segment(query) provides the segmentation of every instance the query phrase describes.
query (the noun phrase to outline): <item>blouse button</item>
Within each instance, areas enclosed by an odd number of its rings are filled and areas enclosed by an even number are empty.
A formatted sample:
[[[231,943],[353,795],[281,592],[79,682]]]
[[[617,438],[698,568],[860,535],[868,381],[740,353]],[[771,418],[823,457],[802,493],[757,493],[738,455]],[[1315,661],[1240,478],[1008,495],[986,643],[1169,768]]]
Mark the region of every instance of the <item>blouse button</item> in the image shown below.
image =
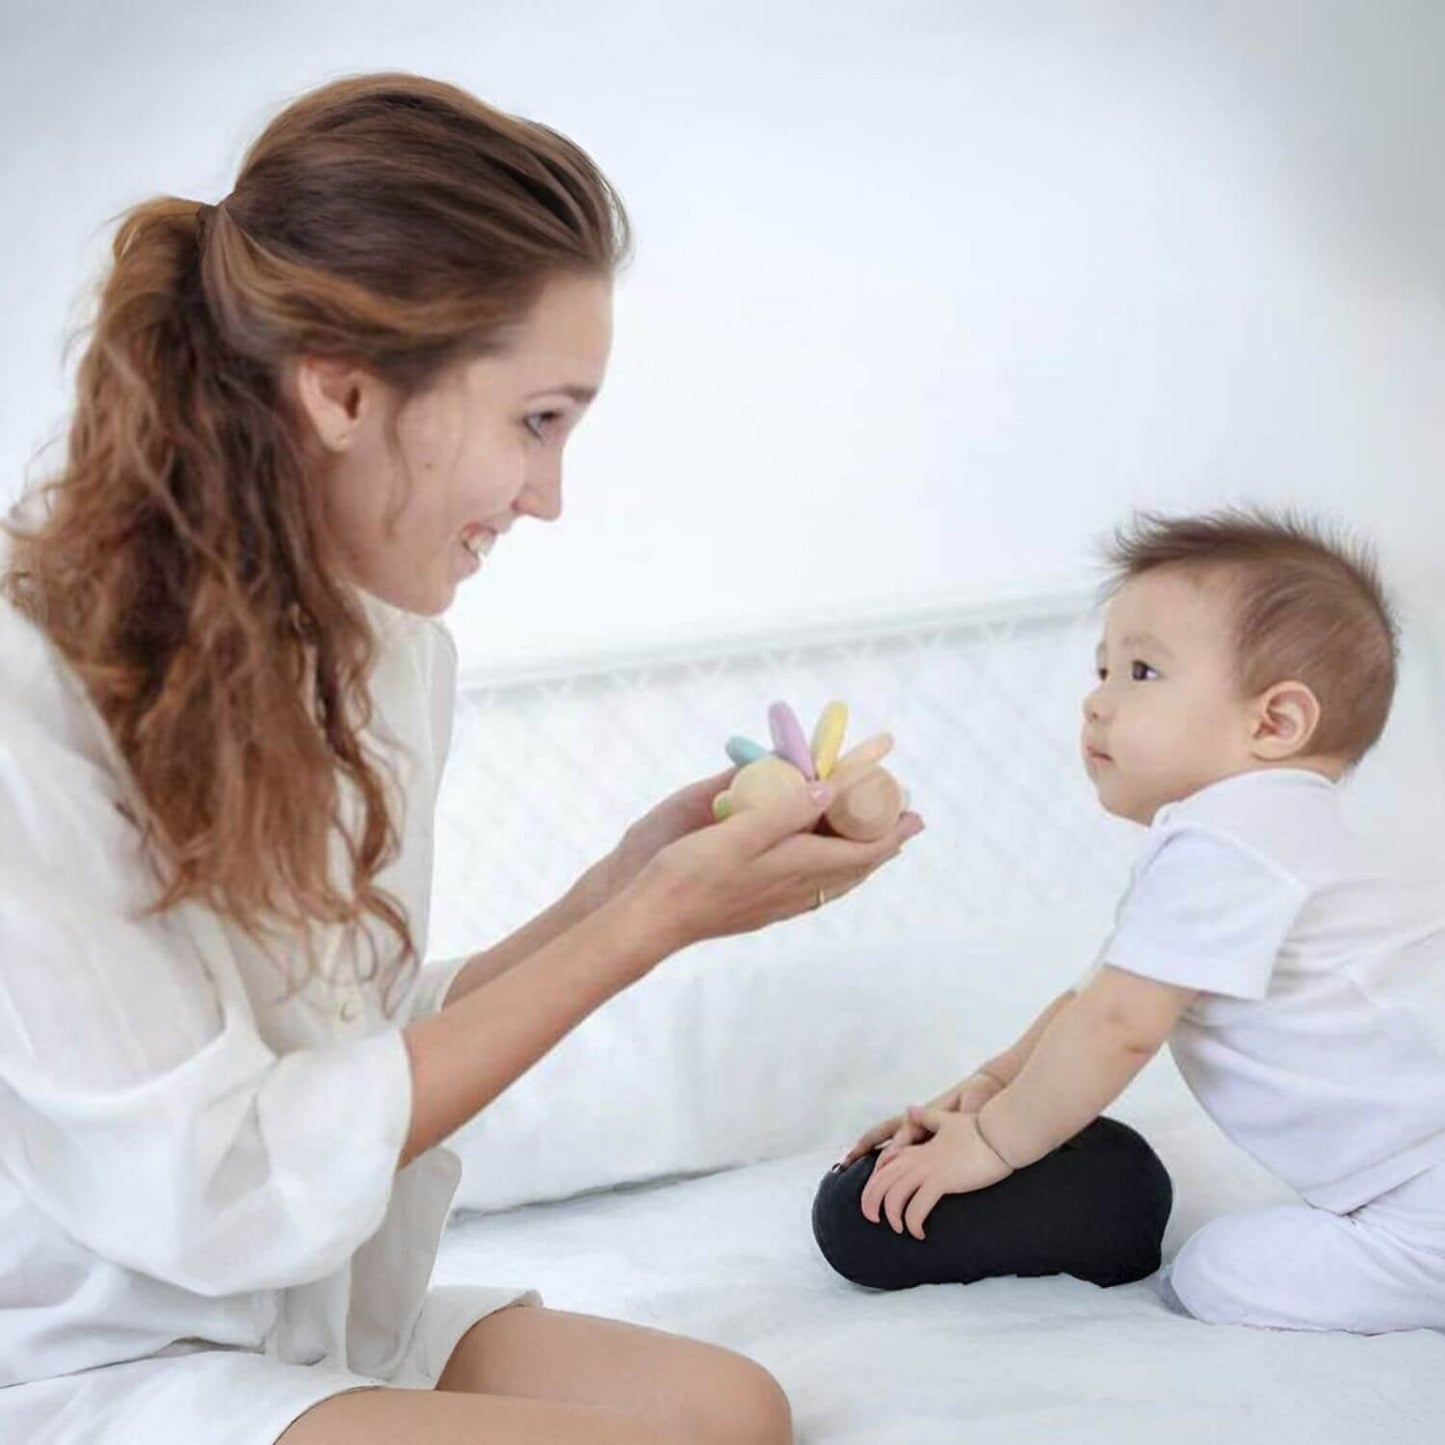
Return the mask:
[[[364,1020],[365,1010],[360,990],[353,985],[343,991],[337,1001],[335,1009],[335,1016],[340,1027],[347,1030],[353,1030],[359,1027]]]

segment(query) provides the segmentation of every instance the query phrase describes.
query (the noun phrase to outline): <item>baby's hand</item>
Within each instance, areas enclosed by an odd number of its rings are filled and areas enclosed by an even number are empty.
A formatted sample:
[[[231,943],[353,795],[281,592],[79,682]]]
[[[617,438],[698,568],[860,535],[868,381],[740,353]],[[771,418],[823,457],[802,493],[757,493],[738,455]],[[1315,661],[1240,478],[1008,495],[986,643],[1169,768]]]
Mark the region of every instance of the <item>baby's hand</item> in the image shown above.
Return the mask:
[[[888,1145],[883,1154],[919,1142],[928,1137],[929,1131],[923,1126],[910,1123],[905,1114],[898,1114],[879,1122],[864,1133],[839,1160],[834,1168],[845,1168],[883,1144]]]
[[[983,1140],[977,1128],[976,1115],[910,1109],[905,1122],[932,1131],[933,1137],[925,1143],[904,1147],[879,1159],[861,1197],[862,1212],[872,1223],[879,1223],[881,1209],[896,1234],[906,1226],[913,1238],[924,1239],[923,1223],[944,1194],[972,1192],[996,1184],[1013,1172]]]
[[[883,1120],[864,1133],[838,1161],[834,1168],[845,1168],[881,1145],[880,1162],[899,1150],[920,1143],[929,1138],[933,1131],[927,1120],[940,1112],[977,1112],[1002,1086],[998,1080],[980,1072],[975,1072],[931,1100],[922,1111],[911,1104],[905,1112]]]

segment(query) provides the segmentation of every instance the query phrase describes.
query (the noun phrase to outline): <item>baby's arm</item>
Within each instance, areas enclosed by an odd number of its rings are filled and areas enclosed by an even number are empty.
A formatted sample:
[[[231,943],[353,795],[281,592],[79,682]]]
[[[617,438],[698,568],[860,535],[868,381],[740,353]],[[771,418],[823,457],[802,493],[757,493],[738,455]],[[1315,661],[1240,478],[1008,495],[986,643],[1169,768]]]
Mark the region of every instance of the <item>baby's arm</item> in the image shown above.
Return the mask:
[[[1054,1017],[1074,996],[1072,989],[1054,999],[1038,1016],[1014,1044],[929,1101],[927,1107],[962,1113],[975,1113],[1015,1078]],[[838,1161],[841,1168],[887,1143],[890,1149],[906,1147],[927,1137],[927,1129],[909,1124],[902,1113],[878,1122],[856,1140]]]
[[[977,1128],[986,1142],[1008,1164],[1018,1170],[1043,1157],[1097,1118],[1163,1044],[1196,993],[1107,966],[1078,994],[1062,996],[1035,1024],[1038,1034],[1009,1082],[980,1109]],[[1033,1032],[1032,1028],[1009,1053],[1014,1053]]]
[[[1056,998],[1042,1010],[1029,1027],[1008,1049],[989,1059],[956,1087],[960,1091],[966,1089],[979,1092],[983,1095],[972,1107],[976,1109],[1015,1080],[1053,1020],[1076,996],[1074,990],[1068,990]],[[965,1099],[963,1112],[970,1112]]]

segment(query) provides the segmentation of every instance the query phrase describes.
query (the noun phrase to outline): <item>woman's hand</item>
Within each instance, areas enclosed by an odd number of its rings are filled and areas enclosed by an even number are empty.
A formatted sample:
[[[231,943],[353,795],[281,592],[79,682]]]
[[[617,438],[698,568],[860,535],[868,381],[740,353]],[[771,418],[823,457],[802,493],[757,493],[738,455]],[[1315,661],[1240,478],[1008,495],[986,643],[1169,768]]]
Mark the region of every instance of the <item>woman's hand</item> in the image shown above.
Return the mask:
[[[933,1134],[926,1143],[906,1147],[878,1161],[861,1197],[862,1212],[872,1223],[880,1223],[880,1210],[896,1234],[905,1228],[916,1240],[925,1238],[923,1225],[940,1198],[946,1194],[972,1192],[996,1184],[1014,1171],[982,1139],[977,1126],[977,1115],[910,1108],[908,1118]]]
[[[845,1168],[882,1145],[879,1162],[896,1151],[919,1143],[930,1137],[930,1131],[924,1123],[911,1121],[908,1112],[888,1117],[864,1132],[837,1162],[836,1168]],[[988,1074],[975,1072],[928,1102],[926,1110],[953,1113],[976,1113],[1002,1086],[1001,1081]]]
[[[705,939],[752,931],[816,907],[820,895],[829,902],[854,888],[883,863],[896,856],[905,842],[924,827],[917,813],[905,812],[884,836],[867,844],[812,832],[832,796],[826,785],[801,786],[797,790],[744,809],[720,822],[697,826],[659,848],[629,886],[643,898],[670,952]],[[684,813],[685,804],[669,816]]]
[[[660,851],[669,844],[713,823],[712,800],[728,787],[737,771],[737,767],[730,767],[717,774],[689,784],[666,797],[630,826],[614,850],[590,869],[577,886],[587,911],[600,906],[629,886]]]

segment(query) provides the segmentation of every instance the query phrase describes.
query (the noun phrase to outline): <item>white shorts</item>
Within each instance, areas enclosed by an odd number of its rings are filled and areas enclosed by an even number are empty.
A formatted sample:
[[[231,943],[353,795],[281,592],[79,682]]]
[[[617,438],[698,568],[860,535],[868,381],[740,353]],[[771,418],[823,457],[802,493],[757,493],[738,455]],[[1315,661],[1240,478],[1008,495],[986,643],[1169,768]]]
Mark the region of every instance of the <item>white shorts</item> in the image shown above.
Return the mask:
[[[459,1339],[480,1319],[508,1305],[540,1304],[537,1294],[463,1286],[434,1287],[426,1297],[405,1359],[395,1376],[382,1380],[327,1365],[290,1364],[246,1350],[203,1349],[187,1354],[147,1358],[0,1390],[0,1443],[29,1445],[272,1445],[300,1415],[327,1398],[367,1387],[433,1389]]]
[[[1287,1329],[1338,1330],[1366,1334],[1421,1328],[1445,1330],[1445,1166],[1438,1165],[1343,1216],[1304,1203],[1261,1208],[1219,1217],[1196,1232],[1180,1250],[1165,1276],[1165,1293],[1199,1320]]]

